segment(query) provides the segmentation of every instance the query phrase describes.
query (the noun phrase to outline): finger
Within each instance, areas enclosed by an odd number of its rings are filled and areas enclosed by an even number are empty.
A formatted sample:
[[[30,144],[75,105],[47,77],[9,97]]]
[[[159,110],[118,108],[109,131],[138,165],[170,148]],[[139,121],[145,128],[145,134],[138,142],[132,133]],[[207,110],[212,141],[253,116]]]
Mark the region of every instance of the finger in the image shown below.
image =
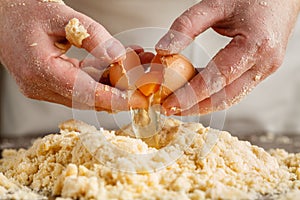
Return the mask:
[[[111,63],[117,61],[117,60],[122,58],[125,54],[125,49],[121,43],[110,35],[106,29],[101,25],[85,15],[80,14],[79,13],[78,18],[80,20],[84,27],[87,27],[87,31],[90,35],[89,37],[84,40],[83,39],[82,47],[95,56],[95,57],[100,58],[109,63]]]
[[[103,60],[93,57],[89,57],[80,62],[80,68],[82,68],[84,70],[86,68],[94,67],[93,68],[101,70],[101,71],[107,69],[109,63],[103,62]],[[154,53],[150,52],[144,52],[144,50],[139,48],[141,48],[142,47],[135,45],[131,45],[127,47],[130,48],[134,48],[136,49],[132,49],[137,53],[138,52],[140,53],[138,54],[141,64],[146,68],[148,67],[152,60],[155,57]]]
[[[31,94],[28,94],[26,95],[32,99],[38,100],[51,102],[52,103],[56,103],[67,106],[68,107],[72,107],[72,100],[71,100],[68,98],[62,96],[46,88],[39,88],[32,91],[31,90]]]
[[[86,58],[80,62],[80,68],[92,67],[99,70],[103,70],[108,67],[110,63],[109,62],[108,63],[106,59],[93,57],[88,57]]]
[[[74,67],[79,66],[80,68],[97,82],[98,82],[109,85],[110,84],[109,80],[107,67],[100,66],[98,65],[95,67],[96,64],[100,64],[99,63],[95,61],[97,60],[96,58],[86,59],[87,62],[83,64],[82,61],[80,62],[76,59],[67,57],[67,56],[63,54],[59,57],[61,58],[68,62],[72,63]],[[84,65],[85,64],[87,65]]]
[[[89,17],[81,13],[75,11],[67,6],[61,6],[61,10],[58,10],[58,15],[65,17],[60,17],[53,22],[52,23],[52,29],[56,35],[62,36],[66,37],[65,28],[69,21],[74,18],[77,18],[82,26],[87,30],[89,37],[83,39],[81,47],[85,49],[93,55],[98,58],[108,63],[112,63],[122,58],[125,54],[125,50],[123,46],[117,39],[113,38],[109,32],[101,25]]]
[[[239,77],[256,63],[255,56],[258,50],[256,46],[252,42],[245,38],[241,36],[236,36],[232,41],[213,58],[205,68],[201,71],[187,84],[182,88],[176,91],[176,92],[164,101],[163,106],[166,110],[174,109],[173,113],[168,114],[175,114],[177,110],[173,108],[178,108],[185,110],[191,108],[192,106],[216,93]]]
[[[72,63],[72,65],[77,67],[78,65],[79,67],[80,63],[78,59],[72,58],[69,57],[64,54],[63,54],[59,57],[66,61]]]
[[[233,8],[229,5],[224,6],[218,1],[204,0],[190,8],[186,11],[174,21],[170,29],[167,34],[162,37],[156,45],[156,49],[159,54],[165,55],[178,53],[181,51],[191,43],[195,37],[226,17],[231,13],[229,9]]]
[[[121,111],[128,110],[131,108],[135,109],[140,108],[147,108],[148,106],[148,102],[146,98],[139,91],[135,91],[132,95],[126,91],[121,91],[114,87],[113,87],[106,85],[101,84],[97,84],[97,86],[95,92],[95,105],[98,107],[104,108],[111,111],[116,112]]]
[[[187,116],[189,115],[193,115],[206,114],[217,111],[226,109],[230,107],[235,104],[239,103],[243,98],[249,94],[254,87],[267,77],[267,75],[262,75],[262,72],[259,72],[255,66],[246,72],[240,77],[217,93],[193,106],[193,107],[187,110],[177,113],[177,115]]]
[[[124,92],[112,87],[98,83],[92,78],[87,74],[80,69],[75,67],[70,63],[60,58],[52,58],[50,61],[51,67],[50,71],[46,74],[45,78],[50,85],[51,90],[71,100],[88,106],[89,107],[94,107],[101,108],[107,110],[118,111],[127,110],[131,107],[138,108],[146,108],[148,104],[147,100],[141,94],[136,94],[129,96]]]
[[[95,109],[94,107],[90,107],[84,104],[82,104],[73,101],[68,98],[65,97],[46,88],[35,87],[30,93],[29,95],[27,92],[27,96],[31,98],[32,99],[50,102],[59,104],[64,105],[71,108],[81,109],[88,110]],[[100,108],[95,108],[98,109]]]
[[[107,63],[106,60],[105,60],[101,58],[97,58],[92,56],[93,57],[88,57],[81,61],[80,66],[81,68],[88,67],[94,67],[94,68],[102,70],[108,67],[110,63]],[[150,63],[152,59],[154,56],[154,54],[150,52],[144,52],[144,50],[141,46],[137,45],[130,45],[124,48],[129,48],[134,50],[139,56],[142,63],[140,64],[149,63]]]

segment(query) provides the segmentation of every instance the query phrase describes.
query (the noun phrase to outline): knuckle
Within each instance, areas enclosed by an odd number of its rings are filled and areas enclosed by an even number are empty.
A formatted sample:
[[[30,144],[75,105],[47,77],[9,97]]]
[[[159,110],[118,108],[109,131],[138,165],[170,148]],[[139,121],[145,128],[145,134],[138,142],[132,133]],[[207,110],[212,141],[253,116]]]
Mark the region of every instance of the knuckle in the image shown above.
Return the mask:
[[[111,38],[110,36],[103,26],[94,21],[92,21],[88,24],[87,29],[87,31],[90,35],[91,36],[84,40],[83,39],[83,43],[91,50],[97,48],[97,46],[104,42],[110,38]]]
[[[265,37],[259,46],[259,48],[258,53],[261,54],[261,58],[260,62],[266,67],[268,73],[270,74],[276,71],[282,64],[284,58],[285,50],[279,43],[274,37]]]

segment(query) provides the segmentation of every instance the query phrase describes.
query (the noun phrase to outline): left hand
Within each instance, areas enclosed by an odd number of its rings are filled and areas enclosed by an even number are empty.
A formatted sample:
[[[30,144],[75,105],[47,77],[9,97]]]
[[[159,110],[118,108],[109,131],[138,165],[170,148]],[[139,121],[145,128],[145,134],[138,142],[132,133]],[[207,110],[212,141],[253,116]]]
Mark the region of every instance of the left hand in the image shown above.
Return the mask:
[[[60,1],[51,1],[29,0],[25,1],[21,0],[0,0],[0,61],[9,71],[16,81],[22,93],[31,99],[47,101],[81,109],[94,109],[100,111],[105,111],[112,112],[129,110],[129,108],[145,108],[149,105],[146,99],[142,94],[136,92],[128,98],[127,91],[121,91],[117,89],[98,82],[100,76],[94,79],[90,74],[85,71],[88,65],[87,60],[80,61],[66,56],[65,51],[67,50],[66,36],[65,28],[71,19],[77,18],[87,30],[90,36],[84,39],[80,46],[98,58],[97,62],[99,71],[104,70],[108,64],[119,61],[125,53],[124,47],[117,39],[113,38],[110,34],[103,26],[87,16],[74,10]]]
[[[187,84],[165,100],[163,105],[167,115],[181,115],[204,114],[215,111],[225,109],[240,101],[245,96],[259,83],[275,71],[281,64],[283,60],[289,36],[297,18],[300,6],[300,0],[294,0],[289,1],[275,0],[254,1],[248,0],[203,0],[186,11],[178,18],[173,23],[169,31],[159,42],[156,46],[157,53],[164,55],[178,53],[191,43],[195,37],[210,27],[220,34],[232,38],[231,42],[223,49],[222,48],[204,69]]]

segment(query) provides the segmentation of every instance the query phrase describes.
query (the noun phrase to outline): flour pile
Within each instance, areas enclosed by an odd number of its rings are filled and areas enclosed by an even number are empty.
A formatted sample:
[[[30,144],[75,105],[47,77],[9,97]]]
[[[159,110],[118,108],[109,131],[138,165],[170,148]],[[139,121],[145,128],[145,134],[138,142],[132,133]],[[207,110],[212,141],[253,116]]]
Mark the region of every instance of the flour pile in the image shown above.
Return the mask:
[[[91,154],[81,138],[83,134],[100,133],[104,135],[108,141],[124,152],[143,154],[156,152],[159,150],[149,146],[145,141],[127,136],[121,131],[113,131],[99,130],[82,122],[70,121],[60,125],[61,133],[49,135],[43,138],[37,139],[28,150],[3,150],[3,158],[0,162],[0,199],[9,198],[13,195],[19,195],[17,199],[28,199],[27,195],[31,195],[29,199],[42,199],[39,195],[78,199],[190,199],[194,200],[205,199],[256,199],[262,196],[272,196],[276,194],[276,198],[292,198],[292,194],[298,195],[300,186],[300,154],[290,154],[282,150],[273,150],[269,153],[260,148],[245,141],[240,141],[227,132],[206,128],[198,123],[185,123],[172,119],[168,119],[165,124],[165,128],[160,133],[161,148],[169,145],[167,144],[183,136],[184,132],[178,131],[181,127],[194,133],[192,142],[184,151],[182,156],[175,162],[165,168],[152,173],[146,173],[150,168],[160,164],[164,158],[153,158],[151,166],[145,166],[144,171],[135,168],[132,160],[121,160],[124,165],[132,165],[131,170],[136,170],[137,173],[128,173],[112,169],[100,163],[97,156]],[[218,135],[218,141],[205,158],[201,156],[201,148],[209,134],[214,134]],[[97,154],[117,162],[122,156],[113,155],[104,148],[97,147]]]

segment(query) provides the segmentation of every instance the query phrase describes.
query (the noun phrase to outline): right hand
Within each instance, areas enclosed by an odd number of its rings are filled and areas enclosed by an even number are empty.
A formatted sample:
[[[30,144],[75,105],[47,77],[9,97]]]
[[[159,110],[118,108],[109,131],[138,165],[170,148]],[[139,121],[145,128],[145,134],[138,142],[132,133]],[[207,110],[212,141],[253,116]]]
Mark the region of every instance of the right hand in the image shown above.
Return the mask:
[[[110,63],[118,61],[125,52],[121,43],[110,35],[105,28],[90,18],[80,13],[75,11],[63,3],[49,2],[44,2],[37,0],[20,1],[0,0],[0,61],[7,68],[18,84],[23,94],[29,98],[62,104],[71,107],[75,105],[77,108],[113,111],[126,110],[130,107],[137,108],[143,108],[147,107],[147,102],[144,96],[136,92],[129,100],[124,92],[97,82],[81,69],[85,64],[76,59],[69,58],[58,48],[54,44],[58,42],[66,41],[65,28],[70,19],[77,18],[86,29],[90,36],[83,40],[82,47],[97,57],[99,62]],[[79,82],[80,87],[73,85]]]
[[[280,67],[284,57],[289,37],[295,24],[300,8],[300,0],[294,0],[287,1],[277,0],[265,0],[261,1],[237,0],[203,0],[186,11],[175,20],[167,34],[160,40],[156,47],[158,53],[163,55],[175,54],[180,52],[191,43],[193,39],[209,28],[224,36],[231,37],[230,43],[220,50],[212,59],[203,70],[202,70],[187,84],[183,87],[177,90],[164,101],[163,106],[168,115],[195,115],[204,114],[225,109],[241,101],[252,89],[278,69]]]

